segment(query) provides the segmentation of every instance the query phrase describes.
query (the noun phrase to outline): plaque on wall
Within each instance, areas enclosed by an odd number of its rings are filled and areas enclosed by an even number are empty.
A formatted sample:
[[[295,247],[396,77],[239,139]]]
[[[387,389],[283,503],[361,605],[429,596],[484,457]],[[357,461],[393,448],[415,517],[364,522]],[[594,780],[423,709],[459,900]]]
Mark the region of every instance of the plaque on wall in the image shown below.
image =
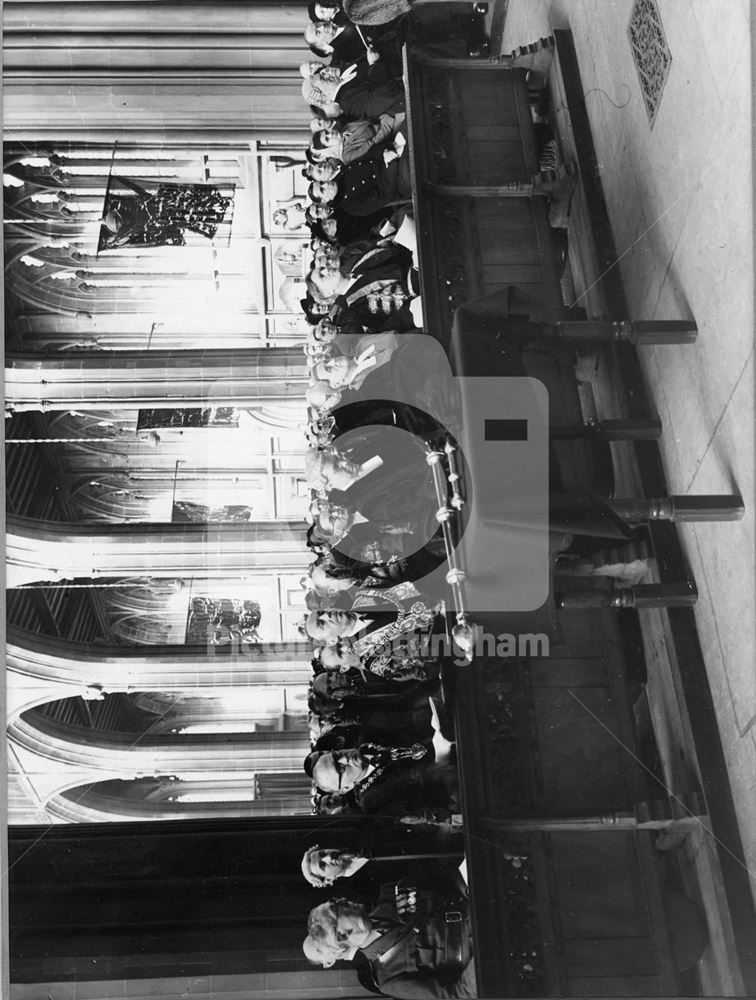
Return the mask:
[[[261,620],[260,606],[256,601],[226,598],[194,597],[190,603],[185,640],[187,644],[201,644],[209,641],[212,645],[228,645],[234,642],[256,643],[261,641],[258,630]]]
[[[239,410],[233,406],[203,408],[197,407],[162,409],[143,409],[138,412],[137,431],[161,428],[180,428],[217,426],[222,427],[237,427],[239,420]]]
[[[174,501],[172,508],[172,523],[242,522],[246,522],[251,519],[252,507],[241,505],[231,505],[214,507],[189,501]]]

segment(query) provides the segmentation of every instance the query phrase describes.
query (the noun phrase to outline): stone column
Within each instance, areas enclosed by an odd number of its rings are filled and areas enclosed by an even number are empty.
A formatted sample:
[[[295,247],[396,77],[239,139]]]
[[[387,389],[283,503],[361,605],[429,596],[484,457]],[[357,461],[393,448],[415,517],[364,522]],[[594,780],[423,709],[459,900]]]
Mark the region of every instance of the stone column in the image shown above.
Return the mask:
[[[242,649],[196,646],[95,646],[28,632],[11,626],[8,630],[6,651],[7,673],[7,708],[9,721],[17,719],[24,711],[47,702],[78,696],[93,698],[106,693],[162,692],[168,694],[194,694],[231,692],[241,687],[277,686],[306,684],[311,677],[310,658],[313,650],[309,641],[265,644]]]
[[[301,130],[305,120],[296,65],[304,58],[302,33],[308,20],[304,3],[262,4],[238,2],[155,3],[114,0],[107,2],[9,2],[4,5],[4,123],[18,140],[176,139],[211,139],[213,132],[226,138]]]
[[[227,523],[172,524],[167,523],[88,526],[63,522],[42,522],[10,515],[7,522],[7,586],[11,588],[41,582],[60,582],[64,580],[138,577],[214,579],[242,579],[260,568],[301,570],[306,559],[301,522],[295,521]]]
[[[81,409],[127,409],[220,406],[254,406],[267,401],[303,397],[309,381],[303,353],[295,347],[169,351],[85,351],[72,355],[11,354],[6,359],[6,407],[9,412]]]
[[[42,806],[54,796],[69,789],[111,779],[130,779],[166,775],[198,780],[232,777],[253,782],[256,776],[265,772],[300,771],[303,758],[309,750],[308,732],[263,734],[268,739],[212,742],[198,738],[193,741],[164,737],[151,743],[136,741],[130,744],[108,739],[108,734],[96,733],[86,743],[65,732],[65,727],[54,725],[41,729],[29,721],[20,719],[9,725],[8,736],[15,764],[30,785],[35,799]]]

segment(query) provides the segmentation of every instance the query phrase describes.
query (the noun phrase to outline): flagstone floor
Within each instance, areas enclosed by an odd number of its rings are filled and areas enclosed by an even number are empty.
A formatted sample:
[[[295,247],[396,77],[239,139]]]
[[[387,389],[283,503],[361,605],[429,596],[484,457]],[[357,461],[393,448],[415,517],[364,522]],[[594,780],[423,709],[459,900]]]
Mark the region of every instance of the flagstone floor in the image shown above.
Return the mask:
[[[754,653],[754,523],[753,218],[751,158],[750,8],[747,0],[639,0],[647,28],[657,12],[670,58],[646,51],[644,87],[636,65],[629,30],[634,0],[500,0],[492,9],[492,52],[505,52],[564,27],[572,31],[624,285],[634,319],[695,317],[700,332],[694,346],[642,348],[642,361],[650,392],[664,424],[662,450],[671,493],[741,493],[747,509],[742,522],[681,525],[680,535],[700,592],[695,615],[720,730],[752,888],[756,895],[756,657]],[[707,991],[737,992],[737,977],[728,980],[726,955],[720,951],[703,977]],[[644,98],[644,89],[658,100],[652,125]],[[640,36],[648,48],[658,44],[658,31]]]

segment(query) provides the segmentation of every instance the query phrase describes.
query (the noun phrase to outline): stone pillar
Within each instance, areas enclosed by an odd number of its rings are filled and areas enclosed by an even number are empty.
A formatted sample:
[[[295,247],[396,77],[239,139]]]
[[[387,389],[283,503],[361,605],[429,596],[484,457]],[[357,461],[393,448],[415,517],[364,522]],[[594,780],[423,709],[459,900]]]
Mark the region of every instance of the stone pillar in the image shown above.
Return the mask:
[[[73,355],[54,354],[48,357],[32,354],[10,354],[6,360],[6,407],[9,412],[85,409],[128,409],[221,406],[253,407],[267,401],[304,397],[308,382],[307,369],[301,349],[280,347],[226,350],[144,351],[83,351]]]
[[[304,550],[302,524],[297,521],[270,522],[116,525],[87,526],[63,522],[41,522],[33,519],[10,516],[7,522],[6,550],[7,572],[6,585],[10,588],[42,582],[60,582],[64,580],[138,577],[214,579],[243,579],[260,568],[302,570]]]
[[[212,742],[205,739],[188,740],[177,737],[162,737],[151,744],[147,741],[119,742],[102,733],[94,733],[87,743],[65,732],[65,727],[54,725],[39,729],[32,721],[20,719],[9,725],[8,736],[15,764],[31,787],[36,801],[43,806],[54,796],[69,789],[111,779],[130,779],[166,775],[196,780],[221,780],[227,776],[253,782],[256,776],[268,772],[298,772],[309,749],[308,732],[292,732],[261,734],[265,739]]]
[[[263,644],[242,650],[225,647],[167,646],[96,646],[68,641],[54,636],[43,636],[10,626],[7,637],[7,708],[9,721],[13,721],[30,708],[63,698],[80,696],[96,698],[100,693],[156,692],[201,695],[207,692],[218,693],[252,687],[306,684],[311,677],[310,658],[313,651],[309,642]]]
[[[195,137],[212,141],[213,132],[225,138],[301,129],[305,123],[297,67],[304,56],[302,35],[307,19],[305,4],[291,2],[278,5],[212,0],[191,4],[135,2],[124,0],[69,2],[9,2],[4,5],[4,123],[17,139],[82,140]]]

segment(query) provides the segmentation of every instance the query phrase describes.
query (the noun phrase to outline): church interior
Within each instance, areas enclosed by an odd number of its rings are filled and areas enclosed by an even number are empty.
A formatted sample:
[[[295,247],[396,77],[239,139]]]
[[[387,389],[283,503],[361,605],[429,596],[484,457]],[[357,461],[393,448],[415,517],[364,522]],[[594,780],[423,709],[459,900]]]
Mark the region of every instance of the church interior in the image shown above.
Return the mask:
[[[716,26],[704,0],[284,0],[6,0],[3,6],[6,646],[4,994],[15,1000],[124,1000],[131,997],[262,1000],[370,997],[745,996],[756,993],[753,621],[753,321],[748,66],[749,5],[733,0]],[[460,923],[471,941],[452,972],[422,965],[390,980],[376,901],[389,882],[403,933],[419,892],[438,892],[452,870],[461,895],[445,903],[446,950]],[[365,945],[328,952],[313,914],[345,894],[373,920]],[[681,109],[694,98],[701,118],[681,123]]]

